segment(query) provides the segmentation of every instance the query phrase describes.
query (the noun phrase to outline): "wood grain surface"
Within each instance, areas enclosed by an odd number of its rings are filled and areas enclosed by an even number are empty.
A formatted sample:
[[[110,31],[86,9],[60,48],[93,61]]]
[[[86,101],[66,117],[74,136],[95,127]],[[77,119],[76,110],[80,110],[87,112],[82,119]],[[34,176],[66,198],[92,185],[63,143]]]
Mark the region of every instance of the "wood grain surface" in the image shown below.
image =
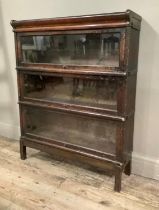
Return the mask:
[[[0,210],[39,210],[43,209],[48,210],[106,210],[159,210],[159,182],[134,175],[129,176],[123,175],[122,179],[123,185],[121,193],[113,192],[113,178],[84,169],[62,162],[56,161],[49,155],[32,149],[28,149],[28,159],[24,161],[20,160],[19,153],[19,142],[1,137],[0,138]]]

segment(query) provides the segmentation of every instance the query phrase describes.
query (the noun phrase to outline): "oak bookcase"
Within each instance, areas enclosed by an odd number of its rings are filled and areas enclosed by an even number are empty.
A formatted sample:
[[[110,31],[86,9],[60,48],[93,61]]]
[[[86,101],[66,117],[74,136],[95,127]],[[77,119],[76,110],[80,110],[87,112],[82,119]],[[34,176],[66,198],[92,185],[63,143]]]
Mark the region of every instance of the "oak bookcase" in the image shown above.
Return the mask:
[[[51,153],[73,162],[78,162],[109,172],[115,176],[115,191],[121,191],[121,176],[123,171],[130,176],[131,170],[131,156],[133,148],[133,136],[136,86],[138,55],[139,37],[141,17],[128,9],[126,12],[71,17],[17,21],[13,20],[11,23],[15,36],[16,62],[16,66],[18,81],[18,86],[21,130],[20,147],[21,159],[26,159],[26,147],[34,148]]]

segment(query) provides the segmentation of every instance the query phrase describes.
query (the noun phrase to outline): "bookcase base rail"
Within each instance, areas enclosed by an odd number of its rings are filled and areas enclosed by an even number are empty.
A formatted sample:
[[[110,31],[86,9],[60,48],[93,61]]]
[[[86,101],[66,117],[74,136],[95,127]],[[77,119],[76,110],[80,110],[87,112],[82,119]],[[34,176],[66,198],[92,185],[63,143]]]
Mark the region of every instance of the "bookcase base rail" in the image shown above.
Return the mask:
[[[118,192],[122,191],[121,190],[122,172],[125,172],[125,174],[130,175],[131,171],[131,160],[128,161],[124,163],[120,163],[120,162],[101,157],[87,153],[80,152],[80,151],[62,147],[58,145],[51,144],[46,142],[46,143],[40,141],[35,139],[31,139],[26,137],[21,137],[20,142],[20,155],[22,160],[24,160],[27,158],[27,154],[26,147],[33,148],[37,149],[43,152],[46,152],[52,155],[55,159],[64,161],[72,164],[79,165],[85,168],[93,170],[102,172],[110,176],[115,175],[114,191]]]

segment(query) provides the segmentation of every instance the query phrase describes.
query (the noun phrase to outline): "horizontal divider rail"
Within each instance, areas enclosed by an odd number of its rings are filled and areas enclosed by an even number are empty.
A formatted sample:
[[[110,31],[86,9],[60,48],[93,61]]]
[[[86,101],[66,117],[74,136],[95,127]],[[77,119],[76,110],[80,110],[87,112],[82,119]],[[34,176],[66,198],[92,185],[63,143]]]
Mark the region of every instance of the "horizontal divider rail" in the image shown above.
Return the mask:
[[[125,122],[126,121],[128,116],[122,116],[110,114],[96,112],[92,112],[85,110],[70,109],[67,107],[63,107],[56,105],[53,103],[48,104],[42,103],[33,102],[25,101],[19,101],[20,106],[21,105],[25,105],[28,106],[37,107],[41,108],[48,109],[56,110],[78,114],[82,115],[86,115],[92,117],[96,117],[108,119],[117,121],[121,122]]]
[[[111,76],[122,77],[126,77],[128,76],[128,72],[120,71],[119,72],[119,68],[114,68],[106,67],[103,69],[97,69],[92,67],[89,69],[90,68],[81,67],[83,68],[66,67],[68,66],[55,67],[47,64],[42,66],[41,65],[37,65],[35,66],[34,64],[30,66],[18,66],[17,65],[16,70],[21,71],[29,71],[41,73],[46,73],[44,72],[51,73],[56,73],[67,74],[84,75],[88,75]]]
[[[92,154],[93,155],[106,158],[113,160],[115,160],[116,156],[116,155],[111,153],[103,152],[99,150],[96,150],[92,148],[88,148],[83,146],[70,143],[67,142],[54,139],[51,139],[46,137],[42,137],[38,135],[32,133],[26,132],[23,136],[34,140],[35,139],[41,142],[42,143],[43,143],[45,139],[45,142],[55,145],[53,144],[57,145],[67,148],[68,148],[79,151]]]
[[[106,161],[107,163],[114,164],[119,166],[123,166],[123,163],[120,162],[116,160],[112,160],[108,158],[104,157],[102,157],[89,153],[78,150],[73,149],[65,147],[60,145],[54,144],[47,142],[42,141],[44,142],[39,141],[41,140],[29,138],[25,136],[21,136],[21,140],[23,141],[24,145],[28,146],[27,145],[27,142],[31,142],[36,144],[36,143],[42,145],[42,146],[45,145],[50,147],[54,147],[55,148],[60,149],[73,153],[79,154],[79,155],[88,157],[98,160],[102,161]],[[30,147],[32,146],[30,145],[29,145]]]

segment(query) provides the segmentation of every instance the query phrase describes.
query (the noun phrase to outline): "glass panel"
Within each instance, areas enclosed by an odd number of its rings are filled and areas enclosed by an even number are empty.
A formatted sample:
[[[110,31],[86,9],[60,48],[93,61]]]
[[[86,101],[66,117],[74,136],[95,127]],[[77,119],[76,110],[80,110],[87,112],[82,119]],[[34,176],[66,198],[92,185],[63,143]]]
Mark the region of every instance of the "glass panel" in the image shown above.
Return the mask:
[[[60,35],[38,36],[27,36],[21,37],[22,57],[22,62],[41,63],[48,63],[66,65],[99,65],[113,67],[119,67],[119,51],[120,33],[92,33],[90,34],[64,34]]]
[[[74,78],[72,77],[54,76],[29,75],[25,74],[24,77],[24,96],[32,98],[58,102],[63,103],[79,104],[79,105],[95,107],[116,110],[117,108],[117,102],[116,98],[117,90],[117,82],[111,78],[104,78],[101,80],[94,79]]]
[[[26,128],[26,132],[34,134],[43,137],[73,144],[78,145],[84,147],[93,149],[108,153],[114,154],[115,152],[116,126],[116,123],[112,121],[108,121],[103,119],[98,119],[72,114],[61,112],[50,111],[41,109],[33,108],[27,108],[25,112]]]

